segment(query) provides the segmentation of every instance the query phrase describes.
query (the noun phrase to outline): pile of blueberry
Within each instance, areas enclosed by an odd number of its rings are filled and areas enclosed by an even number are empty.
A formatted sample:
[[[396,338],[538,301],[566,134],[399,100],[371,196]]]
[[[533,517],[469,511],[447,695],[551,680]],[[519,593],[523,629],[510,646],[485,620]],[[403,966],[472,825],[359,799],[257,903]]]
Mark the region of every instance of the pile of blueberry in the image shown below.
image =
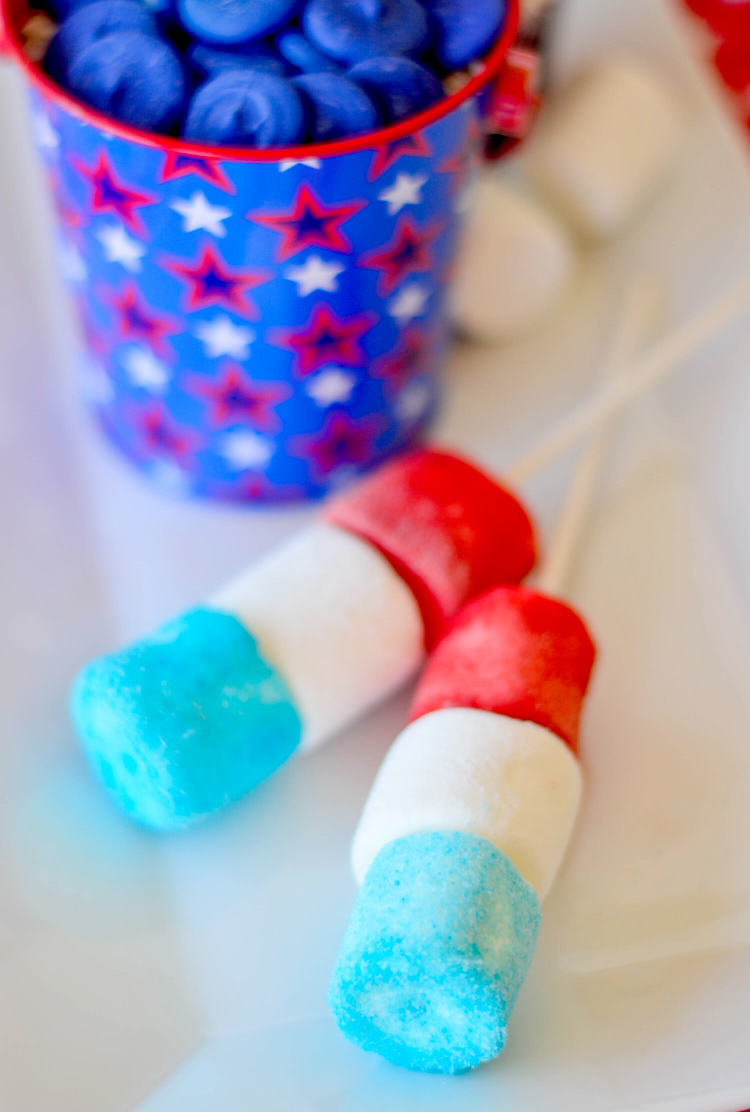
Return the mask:
[[[49,0],[53,15],[61,24],[44,60],[46,70],[55,80],[96,109],[136,127],[211,144],[267,148],[322,141],[369,132],[419,112],[444,95],[441,79],[483,57],[499,33],[506,17],[506,0],[129,0]]]

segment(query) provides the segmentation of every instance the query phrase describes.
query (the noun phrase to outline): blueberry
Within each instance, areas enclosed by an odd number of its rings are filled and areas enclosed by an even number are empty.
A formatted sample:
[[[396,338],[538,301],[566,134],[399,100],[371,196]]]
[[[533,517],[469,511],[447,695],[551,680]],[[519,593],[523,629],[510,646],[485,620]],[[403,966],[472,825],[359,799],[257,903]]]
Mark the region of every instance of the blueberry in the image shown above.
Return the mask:
[[[264,37],[278,30],[291,20],[299,0],[177,0],[178,13],[184,26],[197,37],[210,43],[231,44],[245,42]]]
[[[288,30],[278,35],[276,41],[277,50],[285,60],[297,69],[305,73],[341,73],[340,66],[322,53],[301,33],[295,30]]]
[[[45,67],[50,75],[63,84],[67,84],[67,75],[70,64],[79,54],[92,44],[115,32],[126,31],[135,31],[154,36],[158,34],[156,23],[151,15],[138,0],[96,0],[71,12],[52,41],[45,60]]]
[[[309,136],[314,141],[324,141],[340,137],[359,134],[376,129],[380,121],[377,109],[365,91],[348,79],[338,74],[324,73],[312,73],[293,78],[293,83],[300,91],[307,107],[310,124]]]
[[[434,31],[434,52],[438,61],[449,71],[463,68],[472,61],[479,59],[488,51],[504,25],[507,14],[507,0],[423,0],[432,20]]]
[[[255,70],[234,70],[221,73],[200,87],[193,97],[189,107],[183,135],[188,139],[214,144],[255,147],[263,149],[294,144],[302,140],[305,129],[305,111],[300,94],[291,82],[283,78]]]
[[[187,50],[187,56],[194,71],[201,81],[226,71],[247,69],[260,70],[267,73],[283,76],[287,73],[287,68],[282,60],[264,48],[260,47],[253,51],[226,50],[200,43],[195,43]]]
[[[385,122],[392,123],[419,112],[443,96],[443,90],[440,82],[431,71],[414,61],[403,57],[377,57],[358,63],[349,72],[348,76],[365,90],[379,107]]]
[[[353,64],[368,58],[393,54],[406,54],[418,50],[426,41],[429,29],[426,12],[417,0],[308,0],[303,16],[304,29],[307,36],[323,53],[345,64]]]
[[[177,122],[184,104],[185,82],[181,61],[173,49],[160,39],[135,31],[119,31],[93,42],[76,56],[69,66],[68,85],[71,90],[95,108],[133,126],[152,131],[169,131]]]

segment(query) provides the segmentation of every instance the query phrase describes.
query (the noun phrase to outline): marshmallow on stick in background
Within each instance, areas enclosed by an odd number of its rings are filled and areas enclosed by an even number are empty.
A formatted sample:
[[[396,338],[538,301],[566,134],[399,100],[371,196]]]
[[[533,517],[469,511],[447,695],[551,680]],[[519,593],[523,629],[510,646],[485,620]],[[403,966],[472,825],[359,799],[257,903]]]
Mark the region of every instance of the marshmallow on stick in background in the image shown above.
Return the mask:
[[[528,145],[525,160],[526,175],[554,207],[586,238],[607,239],[619,233],[642,208],[675,162],[685,136],[686,120],[674,90],[653,69],[635,60],[615,58],[601,62],[579,76],[567,90],[549,102]]]
[[[505,1045],[508,1019],[532,960],[541,919],[541,904],[561,864],[578,811],[583,781],[576,755],[580,714],[596,653],[583,621],[568,605],[538,590],[509,586],[496,588],[466,606],[432,654],[414,695],[409,724],[394,743],[375,781],[354,838],[351,864],[361,887],[332,978],[328,1000],[343,1034],[356,1044],[413,1070],[460,1073],[498,1055]],[[554,563],[542,577],[543,590],[556,593],[562,588],[585,518],[603,447],[599,437],[581,459],[552,547]],[[608,374],[618,371],[653,319],[651,299],[637,283],[625,303],[612,348]]]
[[[538,319],[551,309],[569,283],[575,267],[576,255],[567,230],[554,214],[512,186],[503,182],[496,173],[486,173],[477,182],[471,211],[468,215],[451,293],[451,312],[454,323],[467,338],[481,342],[511,341],[530,329]]]
[[[527,514],[515,498],[472,465],[445,453],[422,451],[395,460],[331,505],[320,529],[272,553],[204,607],[198,607],[126,649],[93,662],[80,674],[71,703],[78,732],[96,773],[124,811],[137,822],[159,830],[177,830],[194,824],[241,798],[300,748],[318,743],[382,699],[408,677],[463,602],[504,579],[520,581],[534,562],[533,532]],[[646,390],[750,302],[750,280],[743,281],[659,341],[623,379],[604,386],[518,461],[509,473],[519,483]],[[323,677],[321,690],[307,682],[314,676]],[[338,583],[338,568],[354,560]],[[256,640],[253,620],[264,630]],[[307,706],[304,692],[316,688]]]

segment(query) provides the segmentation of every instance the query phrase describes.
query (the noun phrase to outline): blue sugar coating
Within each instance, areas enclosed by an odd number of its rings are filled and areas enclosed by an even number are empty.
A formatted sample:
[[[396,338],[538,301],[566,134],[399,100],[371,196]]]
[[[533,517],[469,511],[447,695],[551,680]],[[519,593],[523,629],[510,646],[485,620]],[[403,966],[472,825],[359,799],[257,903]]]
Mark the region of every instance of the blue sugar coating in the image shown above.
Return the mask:
[[[177,6],[181,22],[188,31],[207,42],[221,44],[242,43],[267,36],[279,29],[291,20],[299,0],[177,0]]]
[[[374,130],[378,127],[380,116],[373,102],[364,90],[341,75],[328,73],[312,73],[293,78],[293,83],[300,91],[308,109],[309,137],[314,141],[325,141],[344,136],[355,135]]]
[[[222,72],[200,87],[191,100],[183,133],[188,139],[215,144],[254,147],[262,149],[292,145],[303,139],[306,126],[306,114],[301,96],[292,83],[284,78],[251,69]]]
[[[240,69],[253,69],[281,76],[287,74],[287,68],[282,60],[267,50],[260,47],[253,51],[224,50],[201,43],[195,43],[186,51],[192,67],[201,79],[215,76],[222,72]]]
[[[304,73],[341,73],[341,67],[321,52],[300,32],[292,29],[279,34],[276,39],[276,46],[279,53],[288,63]]]
[[[84,747],[100,779],[129,817],[148,827],[167,832],[189,827],[245,795],[286,761],[300,743],[301,723],[285,681],[259,653],[255,640],[235,617],[200,607],[161,627],[156,633],[122,651],[93,661],[78,677],[71,697],[72,714]]]
[[[410,59],[392,56],[367,59],[357,64],[349,71],[348,76],[365,90],[377,104],[385,122],[392,123],[421,111],[443,96],[443,89],[439,80],[429,69]]]
[[[303,25],[306,36],[325,54],[345,64],[351,65],[367,58],[395,54],[407,54],[419,50],[427,41],[429,26],[427,14],[418,0],[308,0],[303,13]]]
[[[350,1041],[408,1069],[451,1074],[465,1071],[497,1056],[505,1044],[507,1022],[532,960],[541,919],[539,898],[507,856],[485,838],[454,832],[414,834],[391,842],[379,852],[368,872],[349,921],[329,991],[329,1002],[339,1027]]]
[[[93,107],[132,126],[151,131],[168,132],[178,121],[183,111],[185,99],[185,78],[181,61],[175,51],[162,40],[136,31],[120,31],[92,43],[71,61],[68,68],[67,83],[69,89]]]
[[[116,32],[125,31],[138,31],[144,34],[155,36],[159,33],[154,18],[138,0],[96,0],[75,9],[64,21],[51,43],[45,58],[45,68],[53,78],[63,84],[67,83],[68,68],[73,60],[92,44]]]
[[[471,4],[463,0],[423,0],[433,25],[434,52],[437,59],[448,71],[459,69],[484,56],[499,34],[507,19],[507,0],[472,0]]]

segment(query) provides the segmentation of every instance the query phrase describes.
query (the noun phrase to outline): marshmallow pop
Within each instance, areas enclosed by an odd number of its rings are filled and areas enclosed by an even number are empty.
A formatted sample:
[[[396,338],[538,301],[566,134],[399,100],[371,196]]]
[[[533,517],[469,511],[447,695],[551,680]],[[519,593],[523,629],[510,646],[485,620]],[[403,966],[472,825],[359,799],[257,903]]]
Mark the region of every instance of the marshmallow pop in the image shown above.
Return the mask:
[[[328,1001],[346,1038],[409,1069],[445,1073],[463,1072],[498,1055],[505,1044],[508,1018],[531,963],[540,924],[542,903],[563,857],[579,806],[582,780],[576,753],[580,712],[594,660],[595,648],[582,620],[568,605],[533,590],[503,585],[465,606],[430,658],[415,694],[409,725],[394,743],[374,783],[353,842],[352,867],[361,886],[332,978]]]
[[[166,831],[188,827],[245,795],[300,749],[315,747],[395,690],[411,675],[462,605],[498,583],[519,583],[535,562],[533,527],[518,500],[471,464],[449,454],[419,449],[390,463],[331,504],[319,522],[258,562],[212,598],[124,650],[92,662],[79,677],[72,696],[73,718],[95,771],[127,815],[144,826]]]

